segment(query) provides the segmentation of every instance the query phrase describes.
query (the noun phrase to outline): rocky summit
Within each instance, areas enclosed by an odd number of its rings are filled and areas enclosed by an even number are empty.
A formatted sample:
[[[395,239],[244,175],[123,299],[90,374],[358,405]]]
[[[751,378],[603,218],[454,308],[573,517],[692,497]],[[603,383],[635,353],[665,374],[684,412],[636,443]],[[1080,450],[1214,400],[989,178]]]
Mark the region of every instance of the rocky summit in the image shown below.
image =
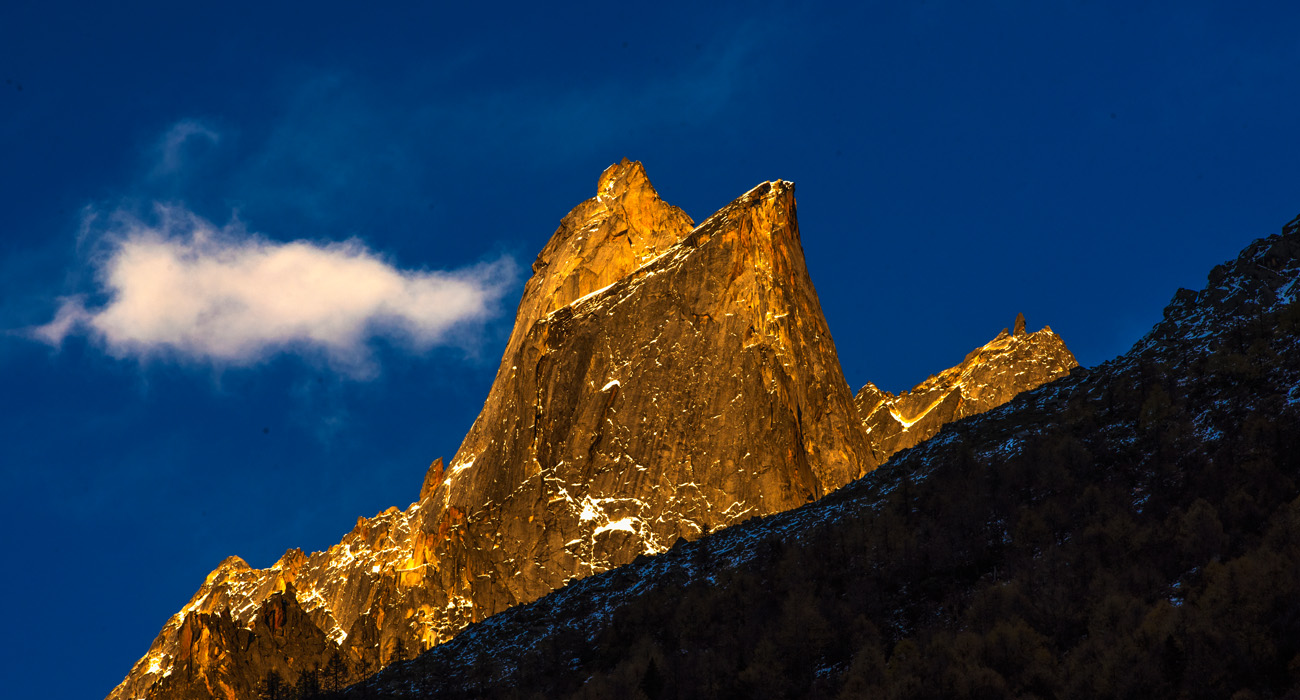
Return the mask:
[[[912,447],[934,436],[945,424],[1001,406],[1022,393],[1067,375],[1079,364],[1059,336],[1046,326],[1038,332],[1026,333],[1023,313],[1016,316],[1011,334],[1005,328],[993,340],[969,353],[961,363],[929,378],[912,389],[896,396],[869,383],[860,389],[855,399],[855,407],[864,427],[873,460],[882,464],[900,450]]]
[[[995,404],[1060,372],[1069,354],[1049,330],[997,338],[958,367],[900,397],[885,395],[865,410],[862,392],[855,405],[804,261],[791,182],[763,182],[699,224],[659,198],[640,163],[623,160],[600,175],[596,194],[570,211],[534,263],[499,370],[481,413],[451,462],[433,461],[414,504],[362,519],[335,547],[311,555],[292,549],[268,569],[253,569],[236,556],[221,562],[182,610],[175,614],[110,698],[248,698],[271,676],[289,683],[316,668],[340,668],[347,682],[448,640],[473,622],[539,598],[569,581],[605,571],[749,518],[785,511],[809,503],[876,468],[887,452],[917,443],[924,431]],[[894,428],[873,418],[882,406],[891,420],[910,421],[888,443],[878,440]],[[945,407],[916,416],[932,395]],[[1051,346],[1050,361],[1036,354]]]

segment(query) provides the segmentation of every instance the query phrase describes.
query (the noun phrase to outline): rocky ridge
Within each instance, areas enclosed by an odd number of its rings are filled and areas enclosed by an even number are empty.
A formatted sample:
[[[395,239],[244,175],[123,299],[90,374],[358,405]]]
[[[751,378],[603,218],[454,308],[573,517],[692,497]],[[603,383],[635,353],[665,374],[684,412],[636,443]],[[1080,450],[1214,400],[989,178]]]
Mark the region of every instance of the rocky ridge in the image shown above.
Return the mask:
[[[912,389],[896,396],[869,383],[862,387],[855,398],[855,408],[864,427],[873,458],[878,463],[883,463],[900,450],[912,447],[937,434],[943,425],[1002,405],[1021,393],[1066,375],[1079,364],[1059,336],[1046,326],[1037,332],[1026,333],[1023,314],[1018,314],[1010,334],[1005,328],[993,340],[969,353],[961,363],[929,378]]]

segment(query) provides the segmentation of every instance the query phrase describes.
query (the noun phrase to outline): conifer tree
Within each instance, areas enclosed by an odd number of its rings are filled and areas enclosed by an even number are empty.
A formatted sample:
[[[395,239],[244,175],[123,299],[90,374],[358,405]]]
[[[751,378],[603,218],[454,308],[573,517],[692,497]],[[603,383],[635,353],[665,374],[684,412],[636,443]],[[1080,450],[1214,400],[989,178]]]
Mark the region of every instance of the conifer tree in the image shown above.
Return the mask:
[[[260,700],[287,700],[289,688],[284,682],[282,677],[276,670],[272,669],[267,671],[263,679],[260,681],[258,689],[258,696]]]
[[[312,700],[321,696],[320,675],[318,666],[311,669],[305,670],[298,677],[295,689],[295,693],[297,700]]]
[[[349,669],[339,652],[335,650],[324,668],[322,672],[321,684],[326,692],[333,693],[338,693],[346,687],[349,674]]]

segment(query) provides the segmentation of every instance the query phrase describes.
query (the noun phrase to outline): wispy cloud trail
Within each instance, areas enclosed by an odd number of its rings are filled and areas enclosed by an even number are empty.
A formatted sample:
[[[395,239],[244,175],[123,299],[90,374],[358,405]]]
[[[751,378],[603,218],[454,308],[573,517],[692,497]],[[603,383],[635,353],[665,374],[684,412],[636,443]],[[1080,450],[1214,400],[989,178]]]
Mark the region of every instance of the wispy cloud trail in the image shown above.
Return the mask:
[[[214,144],[219,143],[220,135],[197,120],[185,119],[176,123],[162,136],[157,145],[157,162],[154,175],[169,175],[178,172],[184,166],[183,157],[186,143],[192,139],[199,138]]]

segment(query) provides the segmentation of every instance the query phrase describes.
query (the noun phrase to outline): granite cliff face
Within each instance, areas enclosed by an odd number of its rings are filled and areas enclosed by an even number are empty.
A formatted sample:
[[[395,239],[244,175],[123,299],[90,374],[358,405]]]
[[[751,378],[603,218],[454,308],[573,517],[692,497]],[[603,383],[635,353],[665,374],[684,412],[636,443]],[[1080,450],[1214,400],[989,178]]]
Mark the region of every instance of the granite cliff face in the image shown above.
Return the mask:
[[[874,469],[879,463],[863,429],[804,262],[791,182],[764,182],[696,226],[684,212],[661,201],[639,163],[623,160],[600,175],[596,195],[570,211],[534,263],[496,379],[480,415],[451,462],[435,461],[426,474],[416,503],[363,519],[331,549],[309,555],[292,549],[269,569],[255,569],[233,556],[213,571],[186,607],[173,616],[124,681],[109,698],[247,698],[270,670],[291,681],[339,654],[353,670],[350,681],[449,639],[472,622],[536,599],[574,579],[599,573],[753,516],[780,512],[808,503]]]
[[[513,601],[535,598],[569,578],[604,570],[745,517],[787,509],[814,499],[867,471],[861,434],[852,420],[851,399],[801,256],[791,185],[780,182],[762,184],[710,218],[663,254],[612,283],[528,323],[513,354],[508,355],[484,409],[452,463],[444,495],[446,507],[482,510],[472,518],[471,533],[477,538],[514,544],[494,562]]]
[[[869,383],[860,389],[855,399],[857,413],[865,429],[872,456],[876,463],[883,463],[900,450],[912,447],[934,436],[945,424],[987,411],[1006,403],[1017,395],[1067,375],[1079,363],[1058,336],[1048,326],[1034,333],[1026,333],[1023,314],[1018,314],[1010,334],[1005,329],[989,343],[970,352],[961,363],[930,378],[915,387],[896,396]]]

